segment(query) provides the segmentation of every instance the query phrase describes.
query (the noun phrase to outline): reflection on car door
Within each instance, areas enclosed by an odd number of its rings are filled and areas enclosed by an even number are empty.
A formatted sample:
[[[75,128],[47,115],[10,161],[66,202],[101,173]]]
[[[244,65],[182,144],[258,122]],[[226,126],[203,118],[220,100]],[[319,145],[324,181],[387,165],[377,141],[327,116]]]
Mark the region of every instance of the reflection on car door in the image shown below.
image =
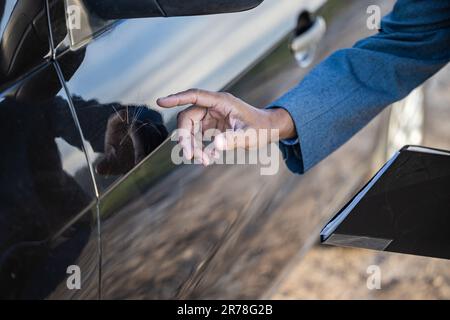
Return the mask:
[[[248,298],[262,295],[291,256],[308,245],[322,220],[343,202],[346,195],[354,189],[368,171],[377,127],[371,126],[349,145],[353,155],[352,161],[343,161],[335,155],[301,178],[292,175],[283,165],[275,176],[260,176],[260,166],[243,165],[202,167],[186,165],[176,167],[171,160],[172,143],[167,136],[175,127],[176,115],[181,109],[163,110],[154,105],[157,97],[192,87],[221,90],[225,88],[255,105],[263,107],[305,75],[289,49],[289,42],[299,14],[307,9],[314,12],[322,2],[266,0],[261,6],[249,12],[219,16],[137,19],[109,25],[102,34],[85,45],[61,51],[56,58],[66,83],[70,98],[87,144],[88,157],[94,169],[95,182],[99,192],[99,213],[101,221],[101,290],[103,298]],[[326,6],[321,13],[327,20],[331,30],[318,51],[319,58],[341,46],[347,46],[364,34],[338,28],[350,15],[365,7],[355,0],[343,4]]]
[[[156,97],[189,87],[201,87],[212,90],[224,88],[262,57],[289,33],[305,3],[266,1],[261,7],[246,13],[206,17],[162,18],[127,20],[109,27],[107,31],[84,47],[62,51],[57,58],[88,146],[87,150],[95,172],[95,179],[101,198],[100,205],[102,244],[102,296],[106,298],[169,298],[185,296],[219,247],[248,221],[270,205],[270,197],[281,183],[281,176],[267,178],[261,184],[259,167],[240,166],[230,170],[220,167],[205,169],[192,166],[175,167],[170,160],[171,142],[167,140],[168,134],[174,127],[177,110],[163,111],[153,104]],[[209,30],[208,35],[199,39],[197,34]],[[194,39],[198,39],[195,46],[189,45]],[[240,25],[239,30],[234,30],[234,25]],[[262,185],[254,189],[255,183]]]
[[[1,161],[0,196],[1,200],[0,263],[0,298],[28,299],[86,297],[97,298],[98,254],[96,216],[90,208],[95,206],[95,195],[79,133],[72,118],[67,98],[52,64],[49,64],[36,73],[6,90],[0,96],[1,131],[4,138],[2,147],[4,151]],[[80,290],[70,290],[66,285],[68,266],[78,266],[81,272]]]
[[[98,298],[98,246],[97,215],[90,209],[97,204],[93,181],[89,171],[81,137],[71,112],[70,103],[54,65],[50,60],[51,54],[45,0],[8,0],[0,2],[0,122],[2,156],[0,162],[0,298],[14,299],[47,298]],[[69,275],[67,270],[80,270],[74,287],[66,285]]]

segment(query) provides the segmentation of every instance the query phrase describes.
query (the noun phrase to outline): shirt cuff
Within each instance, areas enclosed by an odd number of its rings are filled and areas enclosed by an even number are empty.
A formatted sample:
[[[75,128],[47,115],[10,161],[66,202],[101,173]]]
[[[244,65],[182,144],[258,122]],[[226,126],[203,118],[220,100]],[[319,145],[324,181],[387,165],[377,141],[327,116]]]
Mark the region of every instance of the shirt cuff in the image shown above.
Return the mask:
[[[292,146],[298,144],[299,144],[299,139],[297,136],[296,138],[292,138],[288,139],[280,140],[280,144],[281,143],[287,146]]]
[[[293,172],[297,174],[302,174],[305,172],[301,150],[300,143],[299,135],[297,133],[297,137],[286,139],[280,140],[279,146],[283,156],[283,158],[288,168]],[[267,109],[282,108],[291,113],[291,112],[284,107],[277,104],[273,104],[275,105],[270,105],[265,108]]]

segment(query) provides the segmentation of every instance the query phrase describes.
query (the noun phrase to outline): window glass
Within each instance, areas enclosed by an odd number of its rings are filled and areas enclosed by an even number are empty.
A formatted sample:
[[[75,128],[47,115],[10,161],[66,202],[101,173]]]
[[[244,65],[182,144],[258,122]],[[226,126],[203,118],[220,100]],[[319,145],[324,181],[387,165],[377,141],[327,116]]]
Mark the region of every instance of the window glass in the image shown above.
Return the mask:
[[[79,87],[76,83],[86,76],[91,77],[97,72],[85,61],[91,46],[74,51],[69,51],[57,60],[66,80],[71,97],[87,146],[87,151],[92,164],[97,185],[101,193],[119,178],[128,173],[166,140],[168,136],[168,131],[161,112],[145,103],[131,103],[124,101],[110,99],[110,96],[95,95],[91,96],[85,94],[84,90],[89,89],[86,82]],[[104,69],[97,74],[102,80],[90,88],[96,90],[101,83],[109,87],[108,78],[111,70]]]

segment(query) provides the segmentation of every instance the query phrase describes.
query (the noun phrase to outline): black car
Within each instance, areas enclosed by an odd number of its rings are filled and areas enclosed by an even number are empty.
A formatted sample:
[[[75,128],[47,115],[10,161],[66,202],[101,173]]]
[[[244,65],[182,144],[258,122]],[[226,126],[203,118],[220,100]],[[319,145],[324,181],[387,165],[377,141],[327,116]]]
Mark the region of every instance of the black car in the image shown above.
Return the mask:
[[[260,165],[211,166],[175,165],[171,160],[172,138],[177,113],[182,109],[164,110],[156,106],[155,98],[192,87],[228,91],[254,105],[263,107],[300,81],[312,66],[336,49],[352,45],[357,39],[375,32],[366,28],[366,7],[376,2],[386,12],[394,1],[250,0],[215,1],[19,0],[0,0],[0,117],[1,145],[0,176],[0,297],[6,299],[87,299],[258,298],[264,296],[292,256],[309,248],[317,239],[320,227],[395,149],[407,143],[418,144],[423,120],[420,89],[393,109],[388,109],[342,148],[304,176],[295,176],[282,163],[276,176],[260,175]],[[404,123],[402,110],[407,104],[415,106],[418,119]]]

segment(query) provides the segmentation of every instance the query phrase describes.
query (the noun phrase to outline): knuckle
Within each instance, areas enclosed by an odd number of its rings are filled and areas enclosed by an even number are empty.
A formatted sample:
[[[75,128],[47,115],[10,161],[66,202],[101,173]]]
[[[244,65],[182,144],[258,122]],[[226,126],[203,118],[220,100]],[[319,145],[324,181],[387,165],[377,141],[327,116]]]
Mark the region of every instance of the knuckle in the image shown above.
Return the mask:
[[[219,94],[221,94],[223,98],[230,100],[231,100],[235,99],[234,95],[230,94],[232,93],[226,92],[222,92]]]
[[[195,88],[191,89],[190,88],[191,102],[191,103],[195,105],[196,103],[197,105],[197,102],[199,98],[199,97],[202,93],[203,92],[199,89]]]

